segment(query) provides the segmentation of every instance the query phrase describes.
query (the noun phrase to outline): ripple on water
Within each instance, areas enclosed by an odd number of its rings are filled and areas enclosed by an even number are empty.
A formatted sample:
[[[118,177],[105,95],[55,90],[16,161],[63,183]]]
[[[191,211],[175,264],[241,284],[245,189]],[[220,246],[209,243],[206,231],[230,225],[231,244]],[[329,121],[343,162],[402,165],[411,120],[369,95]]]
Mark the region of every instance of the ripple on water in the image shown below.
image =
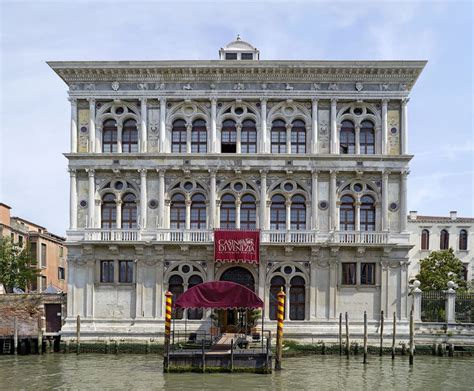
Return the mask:
[[[470,358],[455,358],[424,356],[415,357],[415,368],[409,368],[407,357],[398,357],[393,361],[388,357],[370,356],[368,365],[362,364],[362,356],[347,358],[336,356],[311,356],[285,359],[283,363],[283,371],[269,375],[243,374],[165,374],[161,373],[162,357],[153,355],[101,355],[97,354],[69,355],[54,354],[39,356],[0,356],[0,390],[86,389],[143,390],[238,390],[242,391],[263,390],[339,390],[421,390],[425,391],[448,390],[472,390],[474,382],[473,374],[474,360]]]

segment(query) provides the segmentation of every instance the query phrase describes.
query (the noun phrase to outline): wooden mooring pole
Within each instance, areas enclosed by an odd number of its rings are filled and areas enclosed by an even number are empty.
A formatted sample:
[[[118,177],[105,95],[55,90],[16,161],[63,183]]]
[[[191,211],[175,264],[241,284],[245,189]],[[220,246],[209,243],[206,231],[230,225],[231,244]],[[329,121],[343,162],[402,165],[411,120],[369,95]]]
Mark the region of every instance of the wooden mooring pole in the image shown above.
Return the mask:
[[[414,359],[414,322],[413,305],[412,308],[410,312],[410,333],[409,352],[409,365],[413,365]]]
[[[77,315],[76,326],[76,354],[80,354],[80,330],[81,326],[80,321],[80,315]]]
[[[396,312],[394,312],[393,314],[393,318],[392,335],[392,350],[391,354],[392,360],[395,359],[396,347]]]
[[[339,355],[342,355],[342,313],[340,313],[339,318]]]
[[[366,364],[367,362],[367,351],[368,337],[368,333],[367,314],[365,310],[364,313],[364,335],[363,358],[363,363]]]
[[[39,315],[38,318],[38,335],[37,344],[38,354],[42,354],[42,341],[43,337],[42,328],[42,322],[41,315]]]
[[[17,355],[18,351],[18,327],[17,320],[18,319],[14,318],[14,354]]]
[[[381,313],[380,324],[380,343],[379,352],[379,356],[382,356],[383,354],[383,341],[384,323],[384,312],[382,309]]]
[[[346,351],[347,359],[349,359],[350,353],[350,346],[349,331],[348,314],[349,313],[345,312],[345,322],[346,340]]]
[[[231,339],[231,348],[230,365],[230,371],[233,372],[234,366],[234,341],[235,340]]]
[[[167,373],[169,369],[170,358],[169,356],[170,354],[170,344],[171,328],[172,306],[172,299],[173,295],[169,290],[165,294],[166,301],[165,324],[165,352],[164,368]]]
[[[275,370],[281,370],[282,353],[283,331],[284,318],[285,300],[285,294],[282,287],[279,293],[278,291],[277,298],[278,302],[277,315],[277,332],[276,351],[275,366]]]

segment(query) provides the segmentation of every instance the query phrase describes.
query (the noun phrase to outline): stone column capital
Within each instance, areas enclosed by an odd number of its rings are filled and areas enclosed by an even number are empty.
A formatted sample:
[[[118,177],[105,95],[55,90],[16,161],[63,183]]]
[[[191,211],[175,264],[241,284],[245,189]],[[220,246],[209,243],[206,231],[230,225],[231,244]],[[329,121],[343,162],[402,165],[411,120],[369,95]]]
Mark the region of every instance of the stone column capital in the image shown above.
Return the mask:
[[[167,101],[165,97],[161,97],[158,99],[160,103],[161,104],[163,105],[166,104],[166,100]]]
[[[315,104],[317,104],[319,102],[319,98],[315,97],[312,98],[312,103]]]
[[[139,172],[141,177],[145,177],[147,173],[147,169],[145,168],[140,169],[136,170]]]
[[[384,98],[381,100],[382,104],[382,105],[387,106],[387,105],[390,101],[390,99],[386,98]]]
[[[95,173],[95,170],[90,168],[85,170],[87,171],[85,172],[87,172],[89,177],[94,177]]]
[[[146,105],[147,103],[148,98],[146,97],[141,97],[140,100],[141,103]]]
[[[209,169],[208,171],[210,174],[211,178],[215,178],[217,173],[217,169]]]
[[[214,98],[210,98],[210,101],[212,105],[216,105],[217,103],[217,98],[213,97]]]
[[[260,100],[261,104],[265,104],[265,106],[268,101],[268,98],[264,97],[266,98],[260,98]]]
[[[383,169],[382,176],[384,179],[388,179],[388,177],[391,173],[391,171],[386,169],[384,171]]]
[[[335,106],[337,104],[338,100],[337,98],[331,98],[331,105]]]
[[[70,103],[71,101],[71,105],[77,105],[77,98],[75,97],[68,96],[70,97],[67,98]]]
[[[77,171],[77,170],[72,168],[68,168],[68,171],[71,177],[76,177]]]
[[[266,177],[269,171],[270,170],[264,169],[263,169],[259,170],[259,171],[261,175],[261,177]]]

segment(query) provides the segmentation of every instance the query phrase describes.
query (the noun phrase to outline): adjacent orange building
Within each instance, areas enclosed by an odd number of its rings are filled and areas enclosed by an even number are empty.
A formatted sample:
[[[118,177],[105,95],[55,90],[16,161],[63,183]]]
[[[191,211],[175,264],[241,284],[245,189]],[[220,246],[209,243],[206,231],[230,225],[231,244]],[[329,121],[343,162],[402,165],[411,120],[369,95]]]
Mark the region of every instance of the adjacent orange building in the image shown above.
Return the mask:
[[[58,290],[65,292],[67,287],[66,275],[67,262],[66,264],[67,251],[64,245],[65,238],[51,233],[44,227],[19,217],[12,217],[10,211],[12,207],[0,202],[0,237],[9,237],[15,243],[21,247],[24,247],[29,244],[32,255],[36,262],[39,274],[35,283],[28,290],[41,292],[51,285]]]

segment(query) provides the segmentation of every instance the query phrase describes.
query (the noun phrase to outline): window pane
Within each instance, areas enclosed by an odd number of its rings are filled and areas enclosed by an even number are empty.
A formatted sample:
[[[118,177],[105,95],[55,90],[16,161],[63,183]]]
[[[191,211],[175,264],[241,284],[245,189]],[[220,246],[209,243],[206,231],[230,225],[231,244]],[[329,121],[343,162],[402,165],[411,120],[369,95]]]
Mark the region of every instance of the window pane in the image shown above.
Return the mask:
[[[342,263],[342,284],[347,285],[355,285],[356,283],[356,263]]]
[[[375,263],[362,263],[361,266],[361,284],[368,285],[374,285],[375,283]]]

